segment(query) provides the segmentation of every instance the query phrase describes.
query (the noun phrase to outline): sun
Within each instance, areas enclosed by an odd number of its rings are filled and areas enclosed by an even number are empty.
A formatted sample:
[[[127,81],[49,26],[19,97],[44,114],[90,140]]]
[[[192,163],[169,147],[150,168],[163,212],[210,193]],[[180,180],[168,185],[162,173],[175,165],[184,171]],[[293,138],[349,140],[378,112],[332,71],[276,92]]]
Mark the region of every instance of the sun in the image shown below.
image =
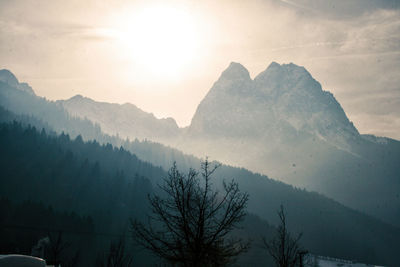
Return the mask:
[[[193,17],[187,11],[173,7],[163,6],[152,6],[139,9],[125,16],[120,16],[116,34],[122,46],[122,53],[131,60],[135,64],[136,68],[140,68],[153,77],[175,78],[181,74],[198,56],[198,52],[200,41],[198,28]]]

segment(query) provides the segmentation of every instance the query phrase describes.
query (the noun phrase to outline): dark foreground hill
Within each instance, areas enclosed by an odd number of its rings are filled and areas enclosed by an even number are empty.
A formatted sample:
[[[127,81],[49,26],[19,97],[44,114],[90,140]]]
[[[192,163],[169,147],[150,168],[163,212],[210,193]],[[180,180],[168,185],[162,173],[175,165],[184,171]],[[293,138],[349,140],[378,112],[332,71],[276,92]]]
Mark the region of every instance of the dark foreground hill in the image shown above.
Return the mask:
[[[40,201],[46,205],[51,204],[54,209],[72,212],[92,218],[95,231],[106,232],[117,234],[126,231],[129,217],[141,218],[146,210],[146,194],[158,191],[154,185],[167,175],[164,170],[142,161],[122,148],[117,149],[110,145],[101,145],[94,141],[84,143],[80,136],[72,140],[66,133],[59,136],[49,135],[44,131],[39,131],[34,128],[26,128],[17,123],[9,123],[0,125],[0,167],[1,171],[0,188],[0,196],[6,197],[15,202],[30,200]],[[397,264],[397,242],[400,237],[400,231],[396,228],[348,208],[316,193],[311,193],[270,179],[264,176],[254,174],[245,170],[222,166],[216,174],[213,186],[221,186],[222,180],[234,178],[239,182],[240,188],[250,194],[249,212],[254,213],[274,224],[276,220],[275,211],[282,202],[288,213],[289,228],[294,232],[304,231],[303,243],[312,253],[366,262],[393,265]],[[254,232],[267,234],[271,232],[271,226],[261,219],[251,216],[245,221],[248,226],[242,234],[254,237]],[[244,265],[249,265],[253,258],[248,255],[260,255],[256,248],[239,260]],[[138,261],[144,264],[142,256],[134,254]],[[264,259],[269,260],[265,253]]]

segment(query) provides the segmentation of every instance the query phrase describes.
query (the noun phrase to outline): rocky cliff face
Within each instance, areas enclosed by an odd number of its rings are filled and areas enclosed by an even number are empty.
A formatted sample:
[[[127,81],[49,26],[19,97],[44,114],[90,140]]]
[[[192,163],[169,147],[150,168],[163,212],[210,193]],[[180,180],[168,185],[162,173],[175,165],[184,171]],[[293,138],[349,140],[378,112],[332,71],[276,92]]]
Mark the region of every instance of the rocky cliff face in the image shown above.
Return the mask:
[[[302,67],[292,64],[280,65],[274,62],[252,81],[247,70],[238,63],[231,63],[200,104],[192,120],[188,133],[192,136],[217,136],[221,135],[240,138],[257,138],[278,135],[277,138],[282,138],[282,130],[285,129],[289,135],[302,133],[310,134],[339,146],[346,146],[346,140],[359,136],[358,131],[348,119],[344,111],[331,93],[322,90],[321,85]]]

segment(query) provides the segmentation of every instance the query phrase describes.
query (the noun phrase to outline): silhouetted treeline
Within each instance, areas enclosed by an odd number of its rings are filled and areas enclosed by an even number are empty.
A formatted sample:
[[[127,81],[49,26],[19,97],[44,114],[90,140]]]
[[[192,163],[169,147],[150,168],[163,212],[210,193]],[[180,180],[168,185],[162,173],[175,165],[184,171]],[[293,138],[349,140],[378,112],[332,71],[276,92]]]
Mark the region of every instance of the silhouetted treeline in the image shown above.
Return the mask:
[[[71,141],[68,135],[48,136],[43,129],[40,133],[33,127],[24,128],[21,124],[15,122],[11,124],[1,124],[0,129],[0,168],[1,172],[0,185],[0,195],[15,201],[28,200],[41,201],[47,205],[51,205],[56,209],[93,217],[94,231],[116,234],[126,231],[129,217],[141,216],[146,208],[145,200],[147,193],[151,192],[151,183],[145,176],[158,177],[163,175],[163,171],[139,160],[134,156],[122,149],[115,149],[110,146],[101,146],[96,142],[84,143],[79,137]],[[42,226],[33,219],[21,220],[29,226],[36,227]],[[100,244],[107,245],[112,238],[108,237],[106,241],[103,237]],[[97,251],[103,248],[96,242]],[[83,224],[81,231],[86,231]],[[90,252],[94,258],[95,251]]]
[[[2,174],[1,185],[1,194],[16,200],[25,199],[34,199],[49,203],[58,208],[73,210],[86,213],[92,211],[103,213],[110,210],[114,211],[116,205],[125,205],[129,208],[133,208],[135,195],[145,196],[151,189],[150,181],[146,177],[156,177],[163,176],[163,171],[139,160],[134,156],[122,149],[115,149],[110,145],[101,146],[96,141],[85,143],[78,137],[71,141],[68,135],[62,134],[57,137],[47,135],[43,129],[40,133],[33,127],[23,128],[20,123],[15,123],[0,126],[0,145],[2,149],[0,165]],[[106,214],[102,214],[106,218],[111,218]],[[141,205],[140,201],[135,205]]]
[[[0,122],[11,122],[14,120],[21,122],[25,126],[29,124],[39,129],[45,128],[47,132],[56,133],[61,134],[63,132],[67,133],[73,139],[80,135],[84,141],[95,140],[101,144],[105,144],[109,143],[117,147],[123,146],[127,150],[138,155],[142,160],[150,162],[156,166],[162,166],[166,171],[175,160],[183,170],[187,168],[200,166],[200,161],[194,157],[186,155],[176,149],[168,148],[160,144],[149,141],[144,141],[123,139],[118,136],[111,136],[102,132],[99,125],[88,120],[70,116],[60,104],[48,100],[16,89],[0,81]]]

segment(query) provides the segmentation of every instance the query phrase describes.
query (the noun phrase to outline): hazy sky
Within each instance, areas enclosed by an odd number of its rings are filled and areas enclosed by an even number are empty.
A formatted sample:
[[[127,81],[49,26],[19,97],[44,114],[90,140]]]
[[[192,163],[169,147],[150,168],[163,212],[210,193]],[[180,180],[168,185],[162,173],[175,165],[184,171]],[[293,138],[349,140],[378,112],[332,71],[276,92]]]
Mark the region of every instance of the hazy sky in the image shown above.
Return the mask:
[[[361,133],[371,133],[400,139],[400,0],[299,0],[217,1],[213,0],[193,1],[85,1],[81,0],[59,1],[0,0],[0,68],[8,68],[22,81],[28,82],[38,95],[51,99],[64,99],[79,94],[101,101],[124,103],[129,102],[148,112],[152,112],[158,117],[174,117],[180,126],[188,125],[197,106],[223,70],[233,61],[239,62],[249,69],[252,78],[262,71],[273,61],[280,63],[292,62],[306,67],[325,89],[332,92]]]

